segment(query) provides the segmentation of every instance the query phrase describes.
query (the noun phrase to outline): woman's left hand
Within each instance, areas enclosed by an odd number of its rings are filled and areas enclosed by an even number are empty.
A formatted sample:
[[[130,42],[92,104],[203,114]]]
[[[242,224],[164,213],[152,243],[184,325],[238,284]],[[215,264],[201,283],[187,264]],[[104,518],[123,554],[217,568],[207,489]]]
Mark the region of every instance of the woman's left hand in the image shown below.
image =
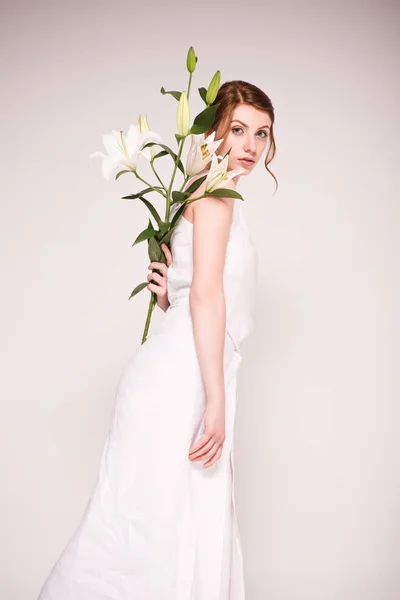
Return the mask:
[[[168,308],[170,304],[168,299],[167,284],[168,279],[167,272],[168,267],[172,264],[172,255],[167,245],[164,242],[161,246],[167,260],[167,264],[159,262],[153,262],[147,267],[150,269],[157,269],[161,274],[154,272],[149,273],[147,277],[149,282],[153,281],[157,283],[149,283],[146,287],[157,295],[157,305],[165,312]]]
[[[225,439],[225,396],[218,401],[206,401],[206,406],[204,420],[204,432],[200,438],[190,447],[189,454],[189,460],[193,462],[196,461],[207,461],[203,464],[203,468],[207,469],[220,459],[222,452]]]

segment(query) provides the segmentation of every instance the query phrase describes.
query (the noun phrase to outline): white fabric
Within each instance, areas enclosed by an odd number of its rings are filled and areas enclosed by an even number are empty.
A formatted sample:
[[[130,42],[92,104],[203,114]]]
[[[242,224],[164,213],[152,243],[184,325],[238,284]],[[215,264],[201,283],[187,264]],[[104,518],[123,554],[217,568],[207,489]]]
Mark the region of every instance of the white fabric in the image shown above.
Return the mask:
[[[240,342],[253,330],[257,267],[257,254],[246,225],[239,199],[235,199],[233,217],[226,257],[224,283],[227,312],[227,331],[224,353],[224,370],[226,393],[226,437],[221,458],[210,469],[202,469],[202,461],[193,463],[188,460],[189,447],[202,434],[205,394],[195,348],[189,301],[189,294],[193,271],[192,224],[182,216],[171,238],[172,264],[168,270],[168,295],[171,304],[160,326],[135,352],[123,370],[116,392],[116,400],[110,428],[101,457],[98,478],[80,522],[43,586],[38,600],[244,600],[243,561],[234,503],[234,468],[232,451],[237,390],[237,372],[241,361]]]

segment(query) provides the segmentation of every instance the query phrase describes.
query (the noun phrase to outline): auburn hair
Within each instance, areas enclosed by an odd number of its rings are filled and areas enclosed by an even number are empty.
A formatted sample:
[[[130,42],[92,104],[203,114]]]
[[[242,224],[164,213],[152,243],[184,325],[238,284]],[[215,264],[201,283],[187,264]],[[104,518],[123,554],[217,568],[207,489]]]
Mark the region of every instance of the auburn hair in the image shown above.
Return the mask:
[[[269,149],[265,158],[265,168],[273,178],[276,184],[275,193],[278,188],[278,182],[275,176],[267,166],[274,158],[276,151],[276,145],[274,135],[274,108],[270,99],[261,89],[250,83],[240,80],[232,80],[224,83],[220,86],[217,95],[213,104],[219,104],[216,110],[214,121],[210,129],[206,132],[206,136],[218,130],[218,139],[225,136],[230,126],[234,109],[240,104],[245,104],[250,105],[259,110],[267,113],[271,120],[271,125],[269,137],[270,141]]]

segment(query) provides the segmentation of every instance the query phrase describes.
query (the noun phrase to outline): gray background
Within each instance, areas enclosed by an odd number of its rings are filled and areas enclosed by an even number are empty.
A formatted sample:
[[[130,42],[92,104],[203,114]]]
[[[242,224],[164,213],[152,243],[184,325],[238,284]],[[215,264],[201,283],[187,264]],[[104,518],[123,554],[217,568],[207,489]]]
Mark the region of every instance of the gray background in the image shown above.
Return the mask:
[[[1,299],[2,363],[0,452],[2,491],[0,499],[1,551],[0,596],[8,600],[33,599],[78,522],[93,486],[114,403],[115,387],[124,364],[140,342],[149,295],[146,290],[128,303],[129,292],[148,275],[145,244],[130,248],[148,215],[144,206],[120,197],[139,189],[134,176],[107,183],[101,176],[99,159],[89,164],[88,153],[102,149],[101,134],[136,123],[139,112],[147,113],[151,127],[173,146],[176,101],[158,89],[186,89],[185,54],[192,44],[199,58],[192,89],[192,114],[202,107],[196,89],[207,85],[216,69],[221,69],[223,81],[242,78],[259,86],[271,97],[276,109],[277,156],[270,166],[280,181],[280,192],[273,197],[274,183],[261,164],[237,188],[246,198],[245,213],[260,256],[257,329],[243,347],[236,430],[236,499],[243,546],[248,600],[394,600],[400,598],[399,555],[399,296],[398,107],[399,7],[393,2],[165,3],[73,2],[10,2],[1,4]],[[152,327],[163,315],[157,308]]]

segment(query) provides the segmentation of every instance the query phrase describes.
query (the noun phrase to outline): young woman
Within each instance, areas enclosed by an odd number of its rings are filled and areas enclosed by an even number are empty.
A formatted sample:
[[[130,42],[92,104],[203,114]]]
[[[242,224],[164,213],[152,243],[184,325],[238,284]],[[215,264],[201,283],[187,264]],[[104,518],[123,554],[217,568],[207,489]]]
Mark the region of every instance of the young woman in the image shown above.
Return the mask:
[[[240,344],[253,328],[258,262],[255,245],[250,238],[240,199],[209,196],[188,204],[171,238],[171,252],[164,246],[167,264],[151,263],[148,268],[158,268],[163,274],[150,273],[148,288],[156,293],[158,304],[166,313],[161,325],[135,352],[123,371],[117,389],[115,406],[110,429],[102,454],[98,478],[80,523],[49,575],[39,595],[39,600],[241,600],[245,598],[242,555],[234,504],[233,434],[235,417],[237,372],[241,361]],[[215,102],[220,103],[212,129],[223,142],[216,151],[221,156],[230,150],[228,170],[243,169],[242,174],[249,175],[262,158],[269,174],[268,164],[276,154],[273,130],[274,110],[270,99],[257,86],[241,81],[231,81],[221,85]],[[238,175],[228,182],[227,189],[237,189]],[[204,183],[194,194],[203,194]]]

